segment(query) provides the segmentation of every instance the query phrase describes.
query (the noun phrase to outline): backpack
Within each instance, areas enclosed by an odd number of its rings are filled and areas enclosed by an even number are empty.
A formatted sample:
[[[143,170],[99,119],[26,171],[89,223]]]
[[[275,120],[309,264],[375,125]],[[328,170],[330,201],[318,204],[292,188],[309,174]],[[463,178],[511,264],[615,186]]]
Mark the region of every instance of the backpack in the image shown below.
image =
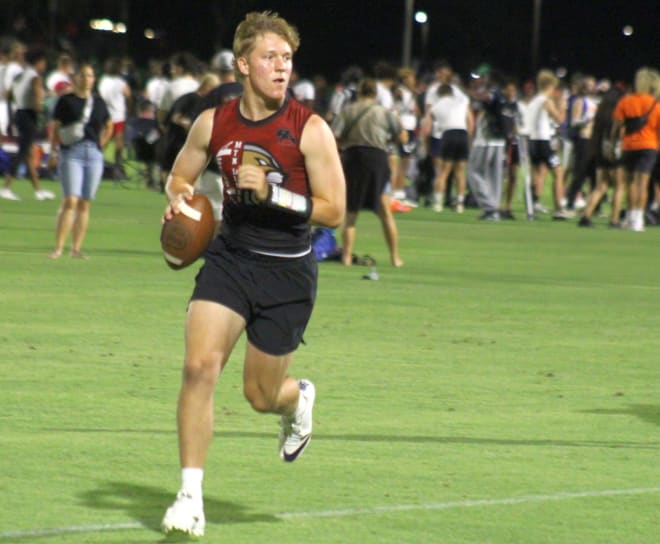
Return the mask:
[[[313,231],[311,239],[312,247],[317,262],[325,260],[337,253],[337,243],[334,234],[334,230],[332,229],[322,227],[318,227]]]

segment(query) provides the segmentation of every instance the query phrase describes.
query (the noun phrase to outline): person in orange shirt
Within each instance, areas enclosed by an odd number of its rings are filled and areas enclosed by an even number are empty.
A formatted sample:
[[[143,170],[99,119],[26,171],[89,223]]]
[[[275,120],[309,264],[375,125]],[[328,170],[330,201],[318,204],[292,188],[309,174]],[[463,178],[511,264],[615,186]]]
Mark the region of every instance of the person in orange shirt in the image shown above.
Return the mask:
[[[660,74],[654,69],[643,67],[636,72],[634,85],[635,91],[621,98],[613,113],[612,141],[621,138],[623,176],[629,189],[629,207],[626,222],[633,231],[640,232],[644,230],[644,212],[648,195],[648,187],[649,179],[658,155],[660,123],[660,109],[656,97],[660,91]]]

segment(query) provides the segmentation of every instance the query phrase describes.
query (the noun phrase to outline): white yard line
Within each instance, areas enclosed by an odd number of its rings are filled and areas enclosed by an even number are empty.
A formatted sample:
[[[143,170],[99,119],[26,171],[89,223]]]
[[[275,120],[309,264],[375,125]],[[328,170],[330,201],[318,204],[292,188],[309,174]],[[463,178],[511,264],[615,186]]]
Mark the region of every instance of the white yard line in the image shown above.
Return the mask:
[[[476,499],[457,501],[367,507],[344,509],[278,513],[273,515],[275,518],[286,520],[357,516],[414,511],[430,511],[460,508],[468,508],[536,503],[577,499],[639,495],[660,493],[660,487],[602,490],[532,495],[495,499]],[[0,532],[0,541],[7,541],[39,537],[58,536],[67,534],[86,533],[94,533],[144,529],[149,528],[140,522],[128,522],[126,523],[86,525]]]

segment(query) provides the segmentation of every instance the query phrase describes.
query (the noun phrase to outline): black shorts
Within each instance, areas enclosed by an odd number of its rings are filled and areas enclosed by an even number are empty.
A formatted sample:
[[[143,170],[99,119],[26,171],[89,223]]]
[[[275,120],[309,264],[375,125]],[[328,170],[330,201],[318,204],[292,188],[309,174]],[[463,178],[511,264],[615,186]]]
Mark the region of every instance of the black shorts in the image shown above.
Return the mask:
[[[451,129],[443,132],[441,139],[432,139],[431,146],[431,155],[436,158],[446,161],[458,162],[467,160],[469,153],[469,141],[467,131],[459,129]]]
[[[551,147],[550,141],[546,140],[531,140],[529,143],[529,151],[530,161],[532,165],[537,166],[545,163],[549,168],[554,169],[560,166],[561,162],[558,155]]]
[[[653,171],[658,152],[653,149],[642,149],[644,150],[623,151],[622,156],[621,163],[624,169],[628,172],[636,172],[649,174]]]
[[[347,201],[347,212],[357,212],[362,209],[367,209],[376,212],[380,209],[382,195],[391,175],[387,153],[379,148],[356,146],[345,149],[341,156],[346,179]]]
[[[212,243],[205,255],[206,262],[199,271],[191,300],[206,300],[216,302],[235,311],[245,319],[248,340],[261,351],[276,356],[284,355],[294,351],[300,343],[312,312],[317,291],[317,265],[313,252],[298,258],[283,258],[260,255],[246,250],[229,247],[225,239],[219,235]]]
[[[414,130],[405,130],[408,134],[408,142],[405,144],[398,143],[398,150],[399,156],[404,157],[408,157],[414,154],[417,148],[417,139],[416,134]]]

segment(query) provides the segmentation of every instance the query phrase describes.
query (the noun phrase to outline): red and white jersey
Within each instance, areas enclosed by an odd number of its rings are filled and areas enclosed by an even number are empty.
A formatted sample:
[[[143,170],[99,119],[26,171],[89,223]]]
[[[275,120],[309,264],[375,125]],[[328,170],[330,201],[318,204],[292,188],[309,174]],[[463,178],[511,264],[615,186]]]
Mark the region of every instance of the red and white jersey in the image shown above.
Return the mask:
[[[221,171],[223,180],[223,213],[222,234],[230,245],[269,255],[294,256],[308,252],[310,247],[310,225],[304,218],[257,203],[251,190],[239,190],[236,185],[239,166],[243,164],[253,164],[263,169],[268,182],[304,196],[311,195],[303,154],[300,150],[300,142],[304,126],[313,112],[298,102],[288,98],[280,109],[268,118],[258,121],[251,121],[242,116],[239,109],[240,97],[215,108],[212,133],[209,146],[212,157]]]

